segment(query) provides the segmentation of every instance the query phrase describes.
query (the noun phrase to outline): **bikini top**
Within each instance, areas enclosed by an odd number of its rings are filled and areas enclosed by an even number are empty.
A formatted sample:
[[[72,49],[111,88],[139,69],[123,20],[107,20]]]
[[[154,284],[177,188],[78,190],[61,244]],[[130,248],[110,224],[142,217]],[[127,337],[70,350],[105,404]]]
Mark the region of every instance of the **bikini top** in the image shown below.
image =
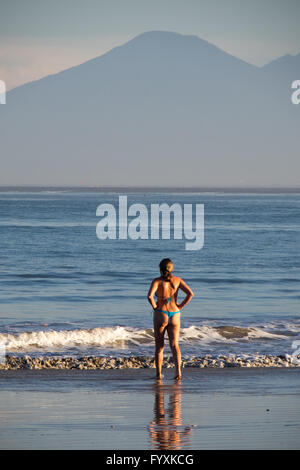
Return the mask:
[[[155,294],[158,300],[159,299],[164,300],[168,302],[170,302],[171,301],[173,296],[175,295],[176,291],[169,297],[158,296],[156,292]]]
[[[159,299],[164,300],[168,302],[170,302],[172,300],[172,296],[167,298],[168,297],[163,297],[159,296],[156,294],[155,294],[158,300]]]

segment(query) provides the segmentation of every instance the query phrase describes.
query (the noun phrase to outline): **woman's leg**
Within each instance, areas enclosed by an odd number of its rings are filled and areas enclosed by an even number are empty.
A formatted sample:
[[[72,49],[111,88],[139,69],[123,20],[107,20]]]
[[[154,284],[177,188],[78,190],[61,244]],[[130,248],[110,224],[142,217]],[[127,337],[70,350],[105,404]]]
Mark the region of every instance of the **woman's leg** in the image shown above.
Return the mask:
[[[161,374],[163,359],[164,344],[164,340],[165,330],[168,324],[168,318],[166,314],[159,312],[154,312],[154,325],[155,347],[155,354],[156,376],[157,378],[161,378]]]
[[[173,315],[169,321],[167,329],[169,338],[170,346],[172,352],[175,365],[175,378],[180,380],[181,376],[181,354],[179,346],[180,319],[180,313],[176,313],[178,314]]]

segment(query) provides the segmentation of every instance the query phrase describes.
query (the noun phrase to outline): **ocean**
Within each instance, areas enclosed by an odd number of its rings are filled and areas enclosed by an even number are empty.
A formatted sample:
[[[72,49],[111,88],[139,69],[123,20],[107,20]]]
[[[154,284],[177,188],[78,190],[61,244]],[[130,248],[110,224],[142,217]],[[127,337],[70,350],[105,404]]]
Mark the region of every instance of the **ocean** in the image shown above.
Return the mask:
[[[153,355],[154,347],[151,307],[147,300],[147,293],[152,279],[159,275],[158,264],[162,258],[170,257],[174,264],[174,272],[190,285],[195,295],[191,302],[182,310],[180,343],[183,357],[208,354],[219,355],[293,354],[300,338],[300,193],[296,191],[207,191],[127,190],[123,188],[105,191],[70,188],[2,188],[0,192],[0,343],[7,354],[41,356],[50,355],[79,357],[83,355],[112,356],[132,356]],[[99,218],[95,213],[100,204],[108,203],[117,207],[120,194],[127,195],[129,205],[138,203],[150,208],[151,204],[204,204],[204,247],[197,251],[185,250],[185,239],[114,239],[100,240],[95,233]],[[171,353],[166,343],[166,355]]]

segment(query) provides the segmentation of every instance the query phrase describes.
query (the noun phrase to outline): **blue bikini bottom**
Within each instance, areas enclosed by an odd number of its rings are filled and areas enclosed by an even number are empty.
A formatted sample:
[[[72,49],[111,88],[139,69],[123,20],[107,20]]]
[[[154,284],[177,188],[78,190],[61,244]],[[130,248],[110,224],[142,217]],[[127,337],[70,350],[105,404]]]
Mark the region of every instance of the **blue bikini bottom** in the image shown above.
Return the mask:
[[[169,319],[172,318],[173,315],[177,313],[180,313],[180,310],[172,312],[163,310],[155,310],[155,312],[163,313],[167,314],[167,315]]]

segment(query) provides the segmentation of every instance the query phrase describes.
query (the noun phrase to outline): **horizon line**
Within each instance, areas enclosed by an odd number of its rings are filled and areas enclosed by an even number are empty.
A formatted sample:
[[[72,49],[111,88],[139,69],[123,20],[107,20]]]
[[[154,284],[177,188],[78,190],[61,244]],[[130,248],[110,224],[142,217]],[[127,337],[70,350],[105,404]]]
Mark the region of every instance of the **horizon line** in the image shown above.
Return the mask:
[[[10,185],[0,185],[0,192],[19,190],[24,192],[30,190],[36,191],[43,190],[76,190],[85,191],[89,190],[95,192],[119,191],[123,192],[127,190],[132,191],[144,192],[151,191],[157,191],[170,192],[174,191],[179,192],[273,192],[271,191],[280,192],[300,192],[300,186],[240,186],[179,186],[153,186],[121,185],[103,185],[99,186],[91,185],[44,185],[32,184]]]

